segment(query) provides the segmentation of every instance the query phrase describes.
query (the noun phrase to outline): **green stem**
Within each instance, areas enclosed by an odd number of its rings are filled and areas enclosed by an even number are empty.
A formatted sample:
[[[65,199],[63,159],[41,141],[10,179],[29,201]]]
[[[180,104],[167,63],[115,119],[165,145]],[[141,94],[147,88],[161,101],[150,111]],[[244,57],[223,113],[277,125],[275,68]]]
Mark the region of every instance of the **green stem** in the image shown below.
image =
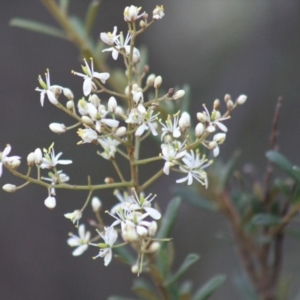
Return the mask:
[[[158,157],[153,157],[145,159],[138,160],[133,163],[136,165],[138,165],[145,164],[160,160],[162,159],[161,156],[156,156]]]
[[[111,159],[111,161],[117,173],[120,178],[120,179],[122,182],[126,182],[118,165],[114,159]]]
[[[143,184],[140,186],[139,191],[140,192],[142,192],[144,190],[154,182],[161,176],[164,174],[163,169],[160,170],[154,175]]]

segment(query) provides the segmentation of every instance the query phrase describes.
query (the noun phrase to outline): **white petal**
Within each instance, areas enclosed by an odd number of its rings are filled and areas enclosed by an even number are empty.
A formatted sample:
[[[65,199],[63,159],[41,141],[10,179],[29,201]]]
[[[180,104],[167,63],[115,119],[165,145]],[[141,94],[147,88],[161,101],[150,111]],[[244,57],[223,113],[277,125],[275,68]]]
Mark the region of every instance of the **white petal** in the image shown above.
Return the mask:
[[[73,256],[78,256],[82,254],[88,249],[88,245],[86,244],[82,245],[81,245],[75,249],[72,253]]]
[[[49,90],[46,92],[49,100],[52,104],[57,105],[58,103],[58,102],[53,92]]]
[[[119,123],[119,121],[112,119],[103,119],[100,121],[110,127],[114,128],[118,127]]]
[[[188,174],[188,183],[186,184],[191,185],[193,182],[193,177],[190,171]]]
[[[145,124],[141,124],[143,125],[140,125],[137,129],[135,133],[136,136],[141,136],[143,134],[146,129],[148,129],[148,128]]]
[[[144,208],[149,215],[151,217],[156,220],[160,219],[161,217],[161,215],[159,211],[155,209],[150,207],[145,207],[147,208]]]
[[[167,175],[169,175],[170,171],[171,162],[170,164],[170,162],[166,162],[164,165],[163,172]]]
[[[106,254],[104,258],[104,265],[107,266],[110,262],[112,258],[112,253],[111,249],[109,249]]]
[[[86,78],[85,79],[83,85],[83,92],[85,96],[87,96],[91,93],[92,89],[92,79],[88,77]]]
[[[213,149],[213,153],[214,157],[218,156],[219,154],[219,147],[218,146]]]
[[[227,128],[223,123],[219,122],[215,122],[219,129],[223,131],[223,132],[227,132],[228,129]]]
[[[79,239],[74,237],[70,237],[67,241],[68,245],[72,247],[78,246],[80,245],[79,240]]]
[[[68,165],[66,164],[71,164],[72,162],[72,160],[61,160],[57,161],[57,164]]]
[[[93,75],[93,77],[97,78],[103,83],[107,82],[106,81],[110,76],[110,74],[105,72],[105,73],[94,72]]]

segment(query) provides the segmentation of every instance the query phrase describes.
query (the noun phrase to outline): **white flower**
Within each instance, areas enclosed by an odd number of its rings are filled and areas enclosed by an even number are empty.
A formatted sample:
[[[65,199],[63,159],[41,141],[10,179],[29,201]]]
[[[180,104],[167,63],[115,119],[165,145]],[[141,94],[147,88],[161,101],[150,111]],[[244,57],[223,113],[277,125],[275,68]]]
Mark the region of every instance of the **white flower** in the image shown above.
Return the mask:
[[[117,152],[117,147],[120,143],[120,142],[116,140],[111,138],[112,137],[108,137],[106,138],[98,139],[99,144],[103,147],[104,151],[101,155],[103,158],[108,159],[114,158],[115,154],[116,150]]]
[[[190,117],[189,113],[185,112],[183,112],[178,122],[180,129],[180,130],[184,132],[190,125]]]
[[[169,175],[170,169],[172,166],[176,165],[181,158],[186,154],[186,150],[184,148],[184,144],[178,141],[175,141],[171,144],[162,144],[161,146],[162,152],[161,156],[165,161],[166,159],[163,170],[166,175]]]
[[[176,180],[177,183],[181,183],[187,181],[187,184],[190,185],[193,183],[193,178],[195,179],[207,187],[208,182],[207,181],[207,175],[205,171],[203,169],[210,165],[210,162],[207,162],[207,160],[204,156],[201,160],[197,151],[195,155],[195,152],[191,149],[190,153],[186,152],[184,158],[181,160],[185,163],[179,167],[182,172],[187,173],[187,176],[183,178]]]
[[[8,143],[4,149],[3,152],[0,152],[0,177],[2,176],[3,168],[3,164],[7,165],[7,166],[11,165],[13,168],[13,165],[15,165],[17,161],[20,162],[20,157],[18,156],[12,156],[10,157],[6,156],[10,153],[11,149],[11,147]]]
[[[76,222],[76,227],[78,227],[79,221],[81,219],[82,215],[82,211],[80,210],[75,210],[74,212],[70,213],[68,213],[64,214],[64,216],[72,221],[74,225]]]
[[[111,214],[116,214],[120,208],[127,209],[131,206],[130,205],[134,203],[134,199],[126,192],[123,192],[123,196],[118,189],[115,189],[113,194],[117,197],[120,203],[118,203],[111,208],[110,213]]]
[[[85,232],[85,226],[86,225],[82,224],[78,227],[78,236],[74,235],[73,233],[69,233],[70,237],[67,241],[68,245],[71,247],[77,247],[72,253],[73,256],[78,256],[82,254],[88,249],[91,233],[88,231]]]
[[[45,199],[44,203],[47,208],[51,209],[55,208],[56,204],[56,200],[54,196],[50,195]]]
[[[41,179],[48,181],[49,181],[53,184],[57,184],[62,183],[69,181],[69,176],[64,173],[60,170],[55,173],[55,174],[51,172],[48,173],[49,177],[44,177]]]
[[[83,141],[79,142],[80,143],[90,143],[96,140],[97,140],[98,137],[97,132],[90,128],[83,129],[79,128],[77,132],[77,134],[81,137]]]
[[[35,89],[35,90],[40,92],[40,98],[41,106],[45,105],[44,104],[44,99],[46,94],[49,100],[52,104],[57,105],[58,103],[57,99],[56,98],[56,93],[61,93],[62,87],[55,85],[51,86],[50,81],[50,74],[48,68],[45,74],[46,82],[46,84],[43,80],[39,74],[38,80],[40,85],[41,85],[42,89],[38,88]]]
[[[141,17],[146,13],[144,12],[138,16],[138,14],[141,9],[141,7],[137,7],[133,5],[129,6],[131,7],[125,7],[124,12],[124,20],[127,22],[131,22],[135,21]]]
[[[155,9],[153,11],[153,19],[157,20],[159,19],[163,19],[161,18],[165,15],[164,11],[164,9],[163,5],[159,6],[158,4]]]
[[[103,49],[102,52],[111,51],[112,53],[112,58],[115,60],[117,60],[119,54],[121,50],[121,49],[125,49],[126,56],[130,54],[130,46],[129,44],[131,37],[130,33],[128,32],[124,42],[124,38],[122,33],[115,39],[114,44],[115,44],[114,47]],[[138,49],[134,47],[133,52],[133,63],[135,63],[139,61],[140,59],[140,53]]]
[[[105,228],[105,234],[98,232],[102,239],[104,240],[105,244],[90,244],[96,246],[100,246],[101,248],[98,255],[94,257],[94,259],[98,257],[104,257],[104,265],[107,266],[110,262],[112,258],[112,248],[117,239],[118,235],[117,231],[112,227],[108,227],[110,228]]]
[[[173,114],[174,119],[172,123],[171,118],[171,117],[169,114],[166,122],[166,124],[165,124],[161,122],[159,123],[162,125],[162,129],[161,140],[163,140],[163,139],[166,134],[170,134],[175,138],[179,138],[181,135],[180,129],[178,125],[179,113],[178,113],[174,115]]]
[[[49,147],[48,152],[45,148],[44,150],[44,154],[43,161],[41,165],[41,168],[44,169],[49,169],[54,167],[58,164],[66,165],[72,163],[72,160],[59,160],[59,159],[62,154],[62,152],[61,152],[56,155],[55,156],[54,147],[53,149],[54,144],[53,144]]]
[[[137,129],[135,133],[136,136],[141,136],[144,132],[146,130],[150,129],[151,132],[153,136],[156,136],[157,134],[155,127],[155,125],[157,118],[158,113],[154,115],[152,115],[153,111],[150,107],[148,110],[140,113],[143,115],[143,122]],[[145,108],[140,104],[138,108],[141,112],[141,108]],[[140,106],[140,110],[139,108]]]
[[[210,114],[207,109],[205,105],[203,105],[203,106],[205,110],[202,115],[208,124],[207,128],[205,129],[210,133],[215,131],[216,127],[217,127],[224,132],[227,132],[227,128],[221,121],[228,119],[230,117],[218,117],[215,110],[213,112],[210,116]],[[199,116],[199,117],[201,122],[201,119]],[[200,114],[198,115],[200,116]]]
[[[225,133],[219,133],[215,134],[213,138],[213,142],[217,143],[216,144],[216,145],[213,150],[213,153],[214,157],[218,156],[219,152],[219,148],[218,144],[222,144],[225,141],[226,135]]]
[[[114,25],[114,29],[112,33],[110,32],[105,33],[103,32],[100,33],[100,37],[102,41],[110,46],[113,46],[116,40],[118,39],[119,35],[116,35],[117,31],[117,27],[115,26]]]
[[[84,58],[85,66],[82,66],[82,67],[84,74],[76,72],[73,71],[73,74],[80,76],[84,78],[83,88],[83,92],[85,96],[88,96],[92,91],[93,90],[97,90],[96,84],[93,82],[93,78],[97,78],[98,79],[104,84],[106,81],[110,76],[110,74],[108,73],[103,73],[95,72],[94,69],[93,63],[93,59],[91,59],[91,69],[89,66],[86,60]]]

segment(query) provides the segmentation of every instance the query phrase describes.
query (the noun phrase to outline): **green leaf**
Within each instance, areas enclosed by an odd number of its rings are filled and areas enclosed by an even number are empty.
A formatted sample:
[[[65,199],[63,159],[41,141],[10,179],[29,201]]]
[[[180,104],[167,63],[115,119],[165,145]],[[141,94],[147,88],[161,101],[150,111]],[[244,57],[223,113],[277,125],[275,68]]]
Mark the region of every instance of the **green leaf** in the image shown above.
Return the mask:
[[[182,283],[179,288],[179,300],[189,300],[191,299],[191,295],[192,287],[193,286],[191,281],[186,281]]]
[[[156,300],[158,299],[156,294],[152,291],[156,290],[144,280],[140,278],[138,279],[136,279],[133,284],[133,290],[138,296],[148,300]]]
[[[197,291],[193,298],[193,300],[205,300],[209,298],[218,288],[222,285],[226,278],[226,276],[221,274],[216,276],[211,279],[203,286]]]
[[[100,5],[100,1],[98,0],[93,0],[90,4],[87,10],[87,12],[85,18],[85,30],[87,35],[89,35],[95,22],[99,9]]]
[[[269,151],[265,154],[269,161],[270,161],[295,180],[296,180],[297,183],[300,183],[300,174],[294,168],[291,162],[281,154],[276,151]]]
[[[175,197],[175,198],[171,200],[167,208],[163,218],[162,221],[161,226],[157,234],[157,238],[162,239],[160,238],[165,238],[170,237],[172,231],[175,224],[176,219],[178,215],[179,208],[181,201],[180,197]]]
[[[216,205],[208,200],[202,197],[195,189],[189,187],[178,185],[176,185],[171,188],[171,192],[179,196],[184,200],[195,206],[200,207],[198,208],[205,209],[211,211],[216,211],[217,209]]]
[[[242,296],[242,299],[247,300],[259,300],[258,296],[256,294],[253,290],[253,289],[248,280],[246,277],[240,274],[236,275],[235,274],[233,282],[234,284],[237,288]]]
[[[110,300],[138,300],[135,298],[129,298],[125,297],[127,298],[120,296],[111,296],[107,299]]]
[[[187,256],[182,264],[175,274],[169,279],[166,281],[165,286],[166,286],[176,281],[183,276],[186,271],[197,261],[199,260],[200,256],[197,254],[192,253]]]
[[[220,188],[222,192],[224,188],[225,188],[229,181],[235,168],[238,158],[240,155],[240,151],[235,151],[228,161],[224,164],[223,164],[222,168],[218,170],[220,183]]]
[[[44,34],[64,39],[68,39],[64,32],[61,30],[57,28],[40,22],[19,18],[14,18],[10,20],[9,25],[32,31],[38,32]]]
[[[129,265],[133,265],[134,264],[136,260],[132,254],[130,253],[126,247],[117,247],[113,249],[114,254],[115,254],[120,261],[124,263]]]
[[[255,215],[254,215],[252,219],[251,218],[251,223],[255,225],[268,226],[272,226],[280,224],[281,220],[279,217],[271,214],[265,213],[260,213]]]

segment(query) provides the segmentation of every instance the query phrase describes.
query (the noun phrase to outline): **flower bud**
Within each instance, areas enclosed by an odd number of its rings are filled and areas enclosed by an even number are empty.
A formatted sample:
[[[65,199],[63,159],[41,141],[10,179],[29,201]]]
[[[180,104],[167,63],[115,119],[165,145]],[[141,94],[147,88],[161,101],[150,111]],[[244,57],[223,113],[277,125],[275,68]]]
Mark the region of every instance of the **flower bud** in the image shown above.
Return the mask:
[[[100,105],[101,101],[101,99],[95,94],[93,94],[89,96],[89,102],[91,103],[96,107],[98,107]]]
[[[218,110],[220,107],[220,101],[221,100],[218,99],[214,100],[213,107],[214,109]]]
[[[157,252],[160,248],[160,246],[159,242],[153,242],[150,246],[148,250],[149,252],[153,253]]]
[[[195,128],[195,134],[197,138],[198,136],[198,138],[202,135],[204,131],[204,127],[202,123],[198,123]]]
[[[164,9],[163,5],[159,6],[158,4],[154,10],[153,9],[153,14],[152,18],[156,20],[161,19],[163,19],[161,18],[165,15],[164,13]]]
[[[64,124],[55,123],[51,123],[49,126],[50,130],[53,131],[53,132],[58,134],[66,132],[66,128]]]
[[[124,114],[123,108],[119,106],[117,106],[115,111],[116,115],[121,116],[125,115]]]
[[[143,20],[142,19],[139,23],[139,26],[142,28],[144,28],[146,25],[145,21]]]
[[[162,77],[161,76],[157,76],[154,81],[154,88],[156,89],[160,88],[160,87],[162,83]]]
[[[113,96],[109,98],[108,103],[108,110],[113,113],[115,112],[117,106],[117,102],[115,98],[115,96],[114,98]]]
[[[133,22],[137,20],[137,19],[142,15],[138,16],[139,10],[140,12],[141,7],[137,7],[133,5],[129,6],[131,7],[125,7],[124,12],[124,20],[127,22]]]
[[[16,160],[10,161],[8,162],[9,168],[14,170],[18,168],[19,167],[21,162],[20,159],[14,159]]]
[[[183,112],[178,122],[179,126],[181,130],[181,131],[185,131],[190,125],[190,116],[187,112]]]
[[[82,120],[84,124],[91,126],[95,125],[94,124],[93,120],[89,117],[87,116],[82,116],[81,119]]]
[[[148,231],[149,235],[153,237],[153,235],[154,237],[157,231],[157,227],[158,229],[157,223],[156,221],[152,221],[148,227]]]
[[[131,267],[131,271],[133,274],[137,274],[139,272],[139,268],[137,264],[135,264]]]
[[[72,91],[68,88],[63,88],[63,92],[65,97],[69,100],[73,100],[74,99],[74,95]]]
[[[210,141],[208,145],[209,149],[213,149],[217,147],[218,145],[216,141],[211,141],[211,143]]]
[[[125,91],[124,89],[124,93],[127,97],[129,94],[129,86],[126,86]]]
[[[185,91],[183,90],[178,90],[173,96],[173,100],[176,100],[183,97],[185,95]]]
[[[93,211],[96,212],[100,211],[100,210],[102,206],[102,204],[99,198],[97,197],[93,197],[91,203]]]
[[[71,111],[75,110],[74,109],[74,101],[73,100],[69,100],[68,102],[67,100],[66,107],[67,109]]]
[[[244,104],[247,99],[247,96],[245,95],[240,95],[236,101],[236,102],[240,105]]]
[[[40,148],[37,148],[34,152],[35,159],[35,163],[36,165],[40,165],[42,163],[42,159],[43,157],[42,152]]]
[[[46,198],[44,202],[45,206],[50,209],[51,209],[55,208],[56,204],[56,199],[52,196],[50,196]]]
[[[206,115],[204,113],[198,112],[196,116],[197,116],[198,121],[202,122],[203,123],[207,122],[207,120],[208,120]]]
[[[225,141],[226,135],[225,133],[218,133],[214,135],[213,140],[214,141],[218,143],[219,144],[221,144]]]
[[[110,177],[106,177],[104,180],[105,183],[107,184],[111,184],[115,182],[114,179]]]
[[[33,166],[35,163],[35,154],[32,152],[28,154],[27,158],[27,162],[28,166]]]
[[[226,104],[227,105],[227,109],[230,110],[232,109],[234,105],[232,100],[228,100]]]
[[[3,190],[9,193],[12,193],[16,191],[17,189],[16,185],[10,184],[6,184],[2,187],[3,189]]]
[[[231,97],[230,94],[226,94],[224,97],[224,101],[227,103],[230,99],[231,101]]]
[[[155,78],[155,74],[151,74],[147,77],[146,84],[148,86],[153,86],[154,84]]]
[[[125,126],[122,126],[117,129],[115,134],[117,135],[115,136],[121,137],[125,135],[126,134],[126,130],[127,130]]]

